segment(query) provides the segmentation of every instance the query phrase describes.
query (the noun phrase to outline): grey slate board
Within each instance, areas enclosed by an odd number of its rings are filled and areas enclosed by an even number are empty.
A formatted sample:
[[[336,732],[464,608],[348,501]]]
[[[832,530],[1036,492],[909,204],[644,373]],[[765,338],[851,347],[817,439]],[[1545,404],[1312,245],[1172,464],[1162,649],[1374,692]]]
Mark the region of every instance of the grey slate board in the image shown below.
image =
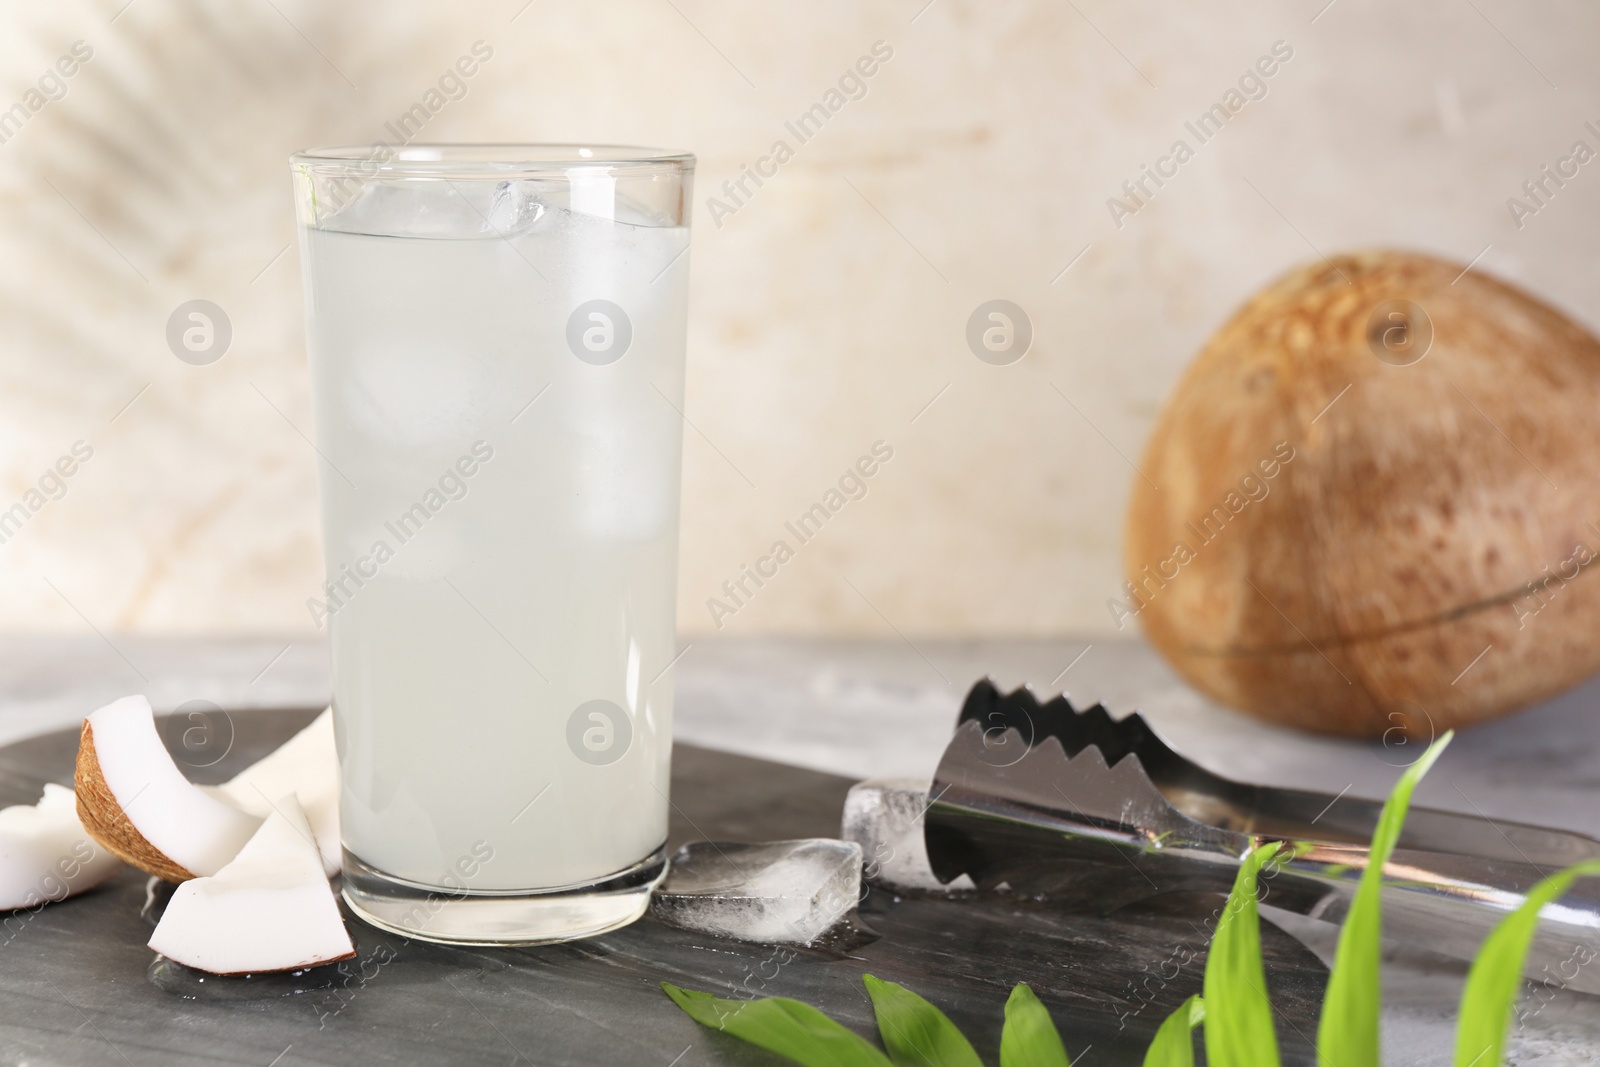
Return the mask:
[[[1205,920],[1219,900],[1168,900],[1159,911],[1101,917],[1063,914],[1022,900],[901,899],[874,889],[860,907],[862,922],[880,936],[846,951],[780,951],[671,929],[648,918],[622,931],[583,942],[519,949],[469,949],[410,942],[351,920],[359,954],[342,975],[328,970],[300,979],[174,981],[179,996],[150,980],[146,877],[130,869],[97,891],[5,922],[0,939],[0,1062],[15,1064],[250,1065],[350,1064],[757,1065],[786,1062],[691,1022],[659,990],[660,980],[727,995],[798,996],[866,1035],[876,1032],[860,976],[865,973],[907,984],[947,1011],[989,1063],[996,1059],[1003,1002],[1012,983],[1027,980],[1050,1008],[1073,1056],[1089,1066],[1138,1063],[1151,1034],[1167,1012],[1200,988]],[[674,761],[671,847],[698,838],[752,841],[835,835],[848,779],[679,744]],[[1310,1041],[1327,972],[1314,954],[1264,922],[1268,974],[1287,1063],[1313,1063]],[[78,734],[64,730],[0,748],[0,803],[33,802],[44,780],[69,784]],[[221,762],[190,773],[199,781],[221,781],[292,734],[315,714],[309,710],[234,712],[232,748]]]

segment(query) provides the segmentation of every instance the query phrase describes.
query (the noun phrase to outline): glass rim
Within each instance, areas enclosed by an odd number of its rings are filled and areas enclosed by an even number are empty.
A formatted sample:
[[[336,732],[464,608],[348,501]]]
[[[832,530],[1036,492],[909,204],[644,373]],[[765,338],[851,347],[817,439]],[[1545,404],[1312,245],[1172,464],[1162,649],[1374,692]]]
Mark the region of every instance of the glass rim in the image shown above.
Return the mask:
[[[371,177],[382,175],[429,177],[444,174],[498,176],[507,174],[560,173],[582,168],[637,169],[663,168],[693,171],[696,156],[685,151],[626,145],[569,143],[411,143],[395,148],[381,141],[368,145],[339,145],[309,148],[291,154],[291,164],[321,172],[357,173]]]

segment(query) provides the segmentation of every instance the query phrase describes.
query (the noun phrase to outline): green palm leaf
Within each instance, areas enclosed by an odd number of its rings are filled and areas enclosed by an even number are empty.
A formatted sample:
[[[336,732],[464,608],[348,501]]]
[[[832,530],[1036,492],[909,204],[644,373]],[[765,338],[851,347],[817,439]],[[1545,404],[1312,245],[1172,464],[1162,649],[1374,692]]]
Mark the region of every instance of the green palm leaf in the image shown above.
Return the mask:
[[[1600,877],[1600,861],[1588,861],[1568,868],[1539,882],[1529,893],[1524,903],[1496,927],[1479,951],[1471,967],[1461,1000],[1454,1062],[1457,1067],[1497,1067],[1502,1062],[1510,1012],[1522,984],[1523,965],[1543,907],[1561,897],[1579,877]]]
[[[897,984],[881,980],[869,974],[862,979],[872,1000],[881,1039],[896,1067],[983,1067],[972,1046],[947,1016],[924,998]]]
[[[1398,842],[1415,787],[1450,742],[1453,733],[1447,732],[1404,772],[1384,805],[1370,845],[1368,861],[1339,937],[1335,961],[1328,984],[1318,1030],[1318,1059],[1322,1067],[1380,1067],[1379,1023],[1381,1006],[1380,960],[1381,946],[1381,903],[1383,871]]]
[[[1204,1000],[1197,995],[1189,998],[1165,1019],[1148,1049],[1142,1067],[1194,1067],[1192,1031],[1205,1020]]]
[[[1244,857],[1209,950],[1203,984],[1206,1015],[1205,1044],[1209,1067],[1278,1067],[1280,1060],[1261,954],[1257,896],[1258,871],[1279,852],[1279,842],[1258,846]]]
[[[860,1036],[837,1023],[813,1007],[788,998],[766,998],[748,1001],[719,998],[710,994],[687,990],[662,982],[662,989],[695,1021],[785,1057],[806,1067],[896,1067],[884,1054]]]
[[[1000,1056],[1001,1067],[1071,1067],[1070,1060],[1049,1013],[1027,984],[1021,982],[1013,988],[1005,1006],[1005,1021],[1002,1033]]]

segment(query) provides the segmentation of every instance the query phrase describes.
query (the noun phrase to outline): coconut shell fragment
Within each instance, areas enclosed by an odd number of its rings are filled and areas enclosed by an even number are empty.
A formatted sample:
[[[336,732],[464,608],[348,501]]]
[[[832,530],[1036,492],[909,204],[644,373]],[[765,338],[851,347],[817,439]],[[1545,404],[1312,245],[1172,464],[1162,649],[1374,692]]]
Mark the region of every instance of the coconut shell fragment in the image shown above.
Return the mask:
[[[224,798],[190,783],[178,768],[160,738],[148,700],[138,695],[116,700],[88,716],[82,730],[74,780],[80,821],[95,840],[119,858],[156,876],[176,882],[214,874],[230,861],[262,825],[262,817],[246,812]]]
[[[82,728],[75,772],[75,787],[78,815],[85,829],[95,841],[118,858],[152,875],[174,883],[186,881],[197,876],[162,854],[135,827],[106,784],[95,752],[92,729],[86,720]]]

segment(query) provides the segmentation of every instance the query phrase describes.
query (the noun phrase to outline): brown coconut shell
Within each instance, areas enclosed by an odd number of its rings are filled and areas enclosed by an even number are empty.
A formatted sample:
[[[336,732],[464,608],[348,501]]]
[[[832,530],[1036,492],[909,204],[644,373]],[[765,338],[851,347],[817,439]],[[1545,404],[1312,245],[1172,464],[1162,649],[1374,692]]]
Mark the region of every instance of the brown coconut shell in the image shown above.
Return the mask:
[[[92,838],[109,852],[140,870],[173,883],[179,883],[197,876],[154,847],[135,827],[105,781],[97,757],[90,723],[86,720],[82,727],[75,771],[76,808],[81,823]]]
[[[1600,669],[1600,581],[1587,564],[1600,557],[1600,341],[1556,309],[1476,268],[1417,254],[1372,251],[1309,264],[1272,283],[1224,325],[1189,366],[1159,417],[1134,482],[1124,545],[1129,585],[1111,608],[1121,621],[1135,616],[1147,637],[1191,683],[1220,702],[1273,721],[1326,733],[1379,736],[1396,729],[1422,736],[1496,716],[1558,693]],[[1398,319],[1373,314],[1389,301],[1410,301]],[[1416,359],[1430,323],[1432,345]]]

